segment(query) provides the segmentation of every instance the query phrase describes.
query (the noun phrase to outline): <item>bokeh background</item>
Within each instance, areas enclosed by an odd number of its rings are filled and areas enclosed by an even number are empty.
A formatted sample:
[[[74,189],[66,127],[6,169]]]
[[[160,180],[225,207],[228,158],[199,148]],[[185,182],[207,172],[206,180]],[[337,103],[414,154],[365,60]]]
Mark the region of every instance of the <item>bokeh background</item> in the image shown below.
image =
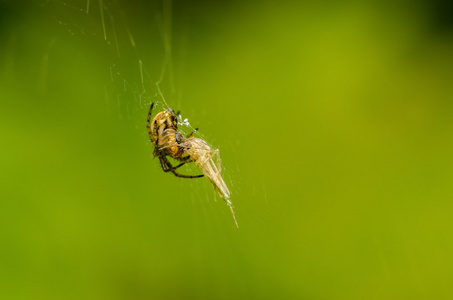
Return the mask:
[[[453,299],[453,134],[453,10],[449,1],[170,1],[78,1],[74,0],[0,1],[0,299]],[[163,95],[171,107],[180,111],[221,154],[225,178],[230,188],[240,228],[236,229],[229,210],[205,179],[186,180],[162,172],[144,127],[150,101],[162,101],[155,84],[160,80]],[[183,172],[197,174],[197,170],[190,166]]]

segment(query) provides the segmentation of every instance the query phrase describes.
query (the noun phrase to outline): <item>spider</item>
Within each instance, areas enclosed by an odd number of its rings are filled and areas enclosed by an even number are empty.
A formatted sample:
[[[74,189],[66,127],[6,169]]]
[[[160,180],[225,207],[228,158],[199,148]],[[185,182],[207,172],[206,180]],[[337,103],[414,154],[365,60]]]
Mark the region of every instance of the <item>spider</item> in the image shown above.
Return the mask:
[[[151,103],[147,119],[147,128],[149,135],[151,141],[155,147],[153,154],[154,156],[159,158],[163,172],[172,172],[175,176],[185,178],[199,178],[205,175],[185,175],[179,174],[176,170],[187,163],[193,162],[192,158],[187,152],[187,146],[185,146],[185,141],[193,135],[197,129],[193,130],[189,135],[185,136],[178,129],[177,116],[173,110],[169,108],[157,114],[151,122],[151,117],[154,103]],[[168,159],[167,155],[182,162],[174,167]]]

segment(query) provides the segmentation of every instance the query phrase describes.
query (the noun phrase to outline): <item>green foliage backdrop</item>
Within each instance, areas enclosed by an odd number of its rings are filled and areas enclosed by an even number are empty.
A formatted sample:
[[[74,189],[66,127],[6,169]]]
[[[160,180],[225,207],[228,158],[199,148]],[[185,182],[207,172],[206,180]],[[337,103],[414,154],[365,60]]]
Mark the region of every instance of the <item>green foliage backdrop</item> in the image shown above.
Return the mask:
[[[315,1],[219,1],[129,2],[45,0],[28,2],[0,1],[0,299],[452,299],[453,159],[453,26],[450,7],[442,1],[340,1],[321,4]],[[185,180],[162,172],[144,128],[149,102],[160,100],[155,84],[161,76],[164,65],[161,89],[170,107],[181,112],[221,154],[225,178],[230,189],[240,228],[236,229],[228,208],[205,179]],[[197,173],[192,166],[186,173]]]

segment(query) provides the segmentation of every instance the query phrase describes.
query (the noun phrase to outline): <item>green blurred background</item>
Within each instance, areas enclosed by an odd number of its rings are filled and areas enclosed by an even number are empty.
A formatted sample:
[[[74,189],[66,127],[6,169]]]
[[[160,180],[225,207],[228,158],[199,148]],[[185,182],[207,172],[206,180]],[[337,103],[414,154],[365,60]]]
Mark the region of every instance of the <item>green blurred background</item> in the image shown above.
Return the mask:
[[[453,299],[453,188],[453,10],[449,1],[178,1],[85,1],[67,0],[0,1],[0,299]],[[155,85],[164,67],[161,88],[170,107],[181,112],[221,154],[225,178],[230,189],[240,228],[236,228],[227,206],[219,199],[206,179],[186,180],[163,173],[146,134],[145,123],[149,102],[160,100]],[[193,167],[185,169],[184,173],[198,173]]]

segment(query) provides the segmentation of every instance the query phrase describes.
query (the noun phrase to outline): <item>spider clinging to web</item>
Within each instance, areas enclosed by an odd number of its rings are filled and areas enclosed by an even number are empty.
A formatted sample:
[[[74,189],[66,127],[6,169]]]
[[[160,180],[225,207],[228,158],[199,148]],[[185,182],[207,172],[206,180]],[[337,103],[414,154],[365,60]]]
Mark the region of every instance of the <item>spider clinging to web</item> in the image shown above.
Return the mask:
[[[185,141],[193,135],[196,129],[192,131],[189,135],[185,136],[178,129],[178,123],[177,116],[173,110],[169,108],[157,114],[151,122],[151,117],[154,104],[153,102],[150,107],[147,119],[147,128],[149,135],[151,141],[155,147],[153,155],[159,158],[163,172],[172,172],[175,176],[185,178],[197,178],[205,176],[203,175],[183,175],[175,171],[186,163],[192,162],[191,156],[186,153]],[[169,156],[182,162],[178,166],[173,166],[168,159],[167,156]]]
[[[196,129],[186,136],[178,128],[178,115],[170,108],[158,113],[151,122],[151,119],[154,103],[152,103],[149,110],[147,120],[147,129],[151,141],[155,147],[153,155],[159,158],[163,172],[172,172],[175,176],[185,178],[197,178],[205,176],[211,181],[216,191],[229,207],[233,215],[236,226],[238,226],[232,204],[230,200],[230,193],[221,175],[221,168],[219,150],[213,149],[202,139],[193,137]],[[183,175],[175,171],[185,164],[193,161],[201,170],[204,175]],[[168,159],[167,155],[182,162],[174,167]]]

